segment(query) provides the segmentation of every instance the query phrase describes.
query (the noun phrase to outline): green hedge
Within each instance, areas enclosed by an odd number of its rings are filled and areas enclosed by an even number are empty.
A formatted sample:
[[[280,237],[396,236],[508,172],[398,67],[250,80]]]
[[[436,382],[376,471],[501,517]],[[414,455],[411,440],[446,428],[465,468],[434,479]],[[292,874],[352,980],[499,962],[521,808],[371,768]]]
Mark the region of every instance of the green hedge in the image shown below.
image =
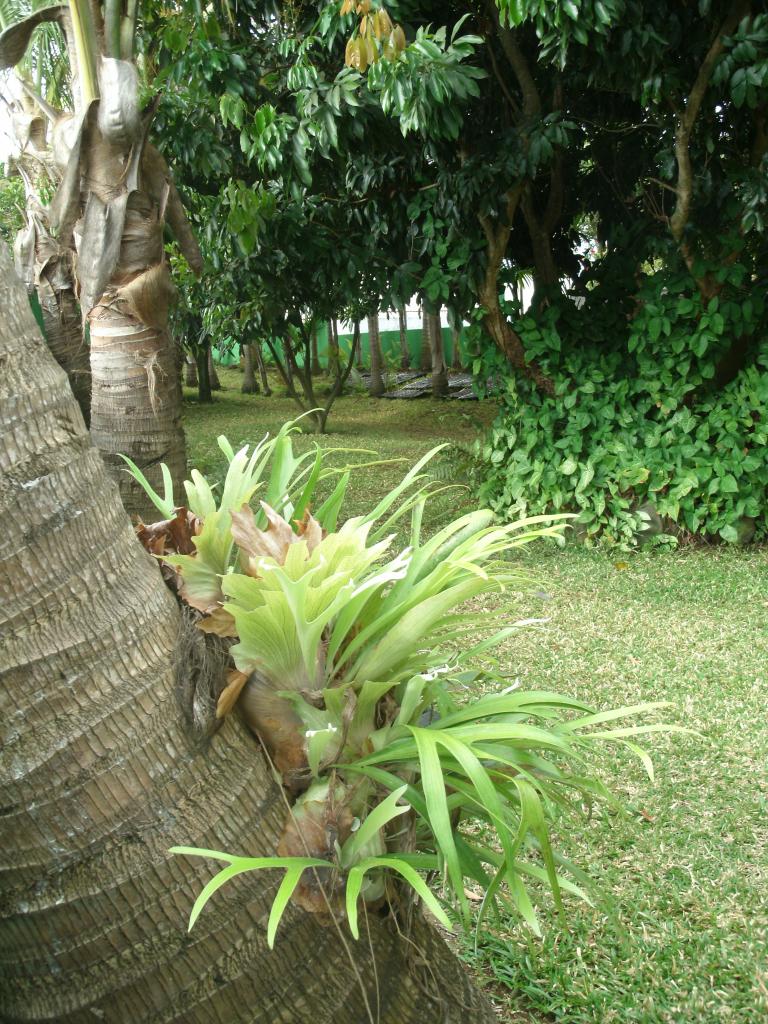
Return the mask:
[[[629,307],[603,301],[599,289],[589,293],[580,310],[568,299],[535,316],[520,316],[514,319],[529,358],[535,358],[555,382],[555,397],[544,397],[523,379],[505,378],[499,390],[500,412],[487,437],[476,447],[480,466],[479,497],[506,518],[555,510],[579,513],[576,534],[631,546],[649,532],[650,520],[670,534],[716,537],[728,542],[768,537],[768,336],[765,300],[759,282],[745,289],[741,266],[722,267],[721,294],[704,303],[687,274],[650,276]],[[733,353],[734,339],[740,339],[742,367],[729,382],[719,382]],[[486,354],[475,359],[475,371],[483,377],[494,371]]]

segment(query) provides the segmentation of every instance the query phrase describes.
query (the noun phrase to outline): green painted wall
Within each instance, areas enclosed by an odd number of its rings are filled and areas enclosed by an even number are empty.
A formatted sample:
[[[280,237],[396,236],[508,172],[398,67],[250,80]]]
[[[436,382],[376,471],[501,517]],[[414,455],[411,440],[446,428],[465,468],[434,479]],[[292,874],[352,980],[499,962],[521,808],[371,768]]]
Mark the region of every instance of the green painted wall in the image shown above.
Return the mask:
[[[380,339],[385,365],[400,368],[400,335],[398,331],[380,331]],[[422,328],[407,330],[407,336],[412,368],[417,369],[421,346]],[[323,324],[318,332],[318,350],[322,364],[327,364],[328,324]],[[442,330],[444,347],[444,355],[450,364],[452,353],[452,341],[450,329],[445,326]],[[370,366],[370,351],[368,333],[361,330],[361,346],[364,366]],[[349,354],[352,341],[352,333],[339,333],[339,343],[341,351]],[[461,333],[459,343],[463,359],[465,358],[464,332]]]
[[[400,336],[399,331],[381,331],[380,336],[385,367],[400,368]],[[421,348],[422,328],[407,330],[407,336],[412,368],[417,369]],[[221,352],[218,347],[214,347],[214,354],[217,362],[226,366],[239,364],[239,348],[232,345],[230,351],[223,345]],[[322,365],[327,366],[328,324],[323,322],[318,329],[318,351]],[[363,365],[370,367],[370,352],[368,332],[360,330]],[[452,356],[452,339],[450,329],[445,326],[442,330],[444,346],[444,355],[450,366]],[[352,333],[339,333],[339,343],[343,358],[344,353],[349,356],[352,340]],[[459,340],[463,363],[466,363],[465,335],[462,330]],[[270,355],[265,348],[264,355],[268,362]],[[302,360],[300,356],[297,360],[301,366]]]

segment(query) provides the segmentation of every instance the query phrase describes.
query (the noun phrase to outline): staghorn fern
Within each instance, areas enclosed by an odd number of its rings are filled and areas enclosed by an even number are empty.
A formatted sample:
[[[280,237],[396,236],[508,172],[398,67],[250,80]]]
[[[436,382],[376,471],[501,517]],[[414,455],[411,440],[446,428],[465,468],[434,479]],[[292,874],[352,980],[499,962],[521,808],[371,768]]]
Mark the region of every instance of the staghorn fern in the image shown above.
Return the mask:
[[[271,443],[266,439],[249,458],[219,442],[231,465],[220,503],[198,473],[187,488],[190,510],[200,519],[194,554],[165,556],[189,585],[202,566],[217,590],[200,627],[237,638],[231,652],[237,672],[227,691],[227,708],[236,702],[270,754],[294,802],[275,857],[248,858],[190,847],[174,847],[173,853],[216,858],[227,864],[201,892],[190,917],[190,929],[208,899],[230,878],[244,871],[280,868],[285,872],[269,917],[269,945],[289,901],[315,912],[345,913],[354,937],[358,937],[358,903],[397,902],[396,878],[449,926],[450,920],[421,875],[437,872],[446,905],[455,907],[462,927],[471,923],[464,884],[478,883],[485,895],[478,921],[496,902],[515,909],[536,933],[539,927],[527,882],[545,882],[559,907],[564,892],[587,900],[582,873],[551,848],[550,825],[559,815],[594,800],[613,800],[607,788],[585,768],[586,757],[601,743],[625,744],[652,773],[649,756],[633,741],[638,735],[680,727],[617,722],[660,710],[658,703],[597,713],[577,701],[550,692],[524,692],[508,687],[493,669],[492,651],[526,622],[493,629],[493,619],[462,610],[467,601],[532,584],[509,558],[510,552],[542,536],[558,536],[567,517],[541,517],[499,527],[485,509],[468,513],[426,539],[421,526],[425,506],[437,489],[422,472],[437,449],[424,458],[366,515],[336,525],[348,473],[314,518],[309,509],[316,484],[326,473],[319,449],[310,467],[291,454],[289,425]],[[392,526],[410,516],[409,546],[393,553]],[[215,558],[201,540],[213,522],[221,545]],[[501,690],[463,702],[468,687],[491,685]],[[248,504],[265,481],[265,499],[257,511]],[[305,884],[308,869],[322,884]]]

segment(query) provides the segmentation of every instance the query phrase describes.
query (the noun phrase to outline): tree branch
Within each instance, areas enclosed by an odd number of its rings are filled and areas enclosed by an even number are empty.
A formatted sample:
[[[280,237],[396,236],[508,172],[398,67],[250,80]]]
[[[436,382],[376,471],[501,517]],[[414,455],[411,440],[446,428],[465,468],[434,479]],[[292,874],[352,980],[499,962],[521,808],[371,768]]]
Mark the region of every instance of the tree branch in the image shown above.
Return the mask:
[[[487,0],[487,7],[496,31],[502,50],[516,77],[523,97],[523,114],[530,118],[540,115],[542,106],[539,92],[526,60],[518,43],[516,33],[501,23],[498,7],[494,0]]]
[[[689,146],[690,137],[713,72],[724,46],[724,37],[731,34],[751,8],[750,0],[738,0],[724,19],[702,63],[682,113],[678,112],[678,121],[675,133],[675,156],[678,167],[677,198],[675,209],[669,221],[670,232],[676,241],[680,242],[689,219],[693,192],[693,172]]]
[[[522,112],[519,104],[511,94],[501,73],[490,40],[487,40],[487,50],[494,76],[507,102],[515,117],[518,118]]]

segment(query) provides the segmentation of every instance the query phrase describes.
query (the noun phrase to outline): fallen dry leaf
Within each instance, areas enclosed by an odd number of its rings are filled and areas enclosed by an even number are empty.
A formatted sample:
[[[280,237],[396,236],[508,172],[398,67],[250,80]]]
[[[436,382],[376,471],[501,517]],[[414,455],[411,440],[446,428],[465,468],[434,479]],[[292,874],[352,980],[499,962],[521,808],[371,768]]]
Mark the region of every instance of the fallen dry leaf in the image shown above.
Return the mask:
[[[227,611],[225,607],[218,607],[214,611],[198,621],[197,624],[198,629],[207,634],[212,634],[222,637],[234,637],[238,636],[234,617]]]

